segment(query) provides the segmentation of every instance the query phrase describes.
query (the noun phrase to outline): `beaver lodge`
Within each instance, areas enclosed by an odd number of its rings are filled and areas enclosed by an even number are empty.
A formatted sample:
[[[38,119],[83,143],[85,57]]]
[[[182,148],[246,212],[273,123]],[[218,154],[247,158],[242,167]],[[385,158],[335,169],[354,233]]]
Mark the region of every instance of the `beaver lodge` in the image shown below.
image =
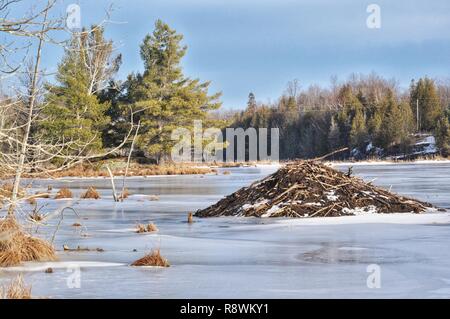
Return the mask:
[[[221,200],[214,205],[202,210],[197,211],[196,216],[201,217],[235,216],[256,217],[325,217],[346,216],[367,213],[405,213],[409,212],[420,213],[433,206],[431,204],[397,195],[352,176],[339,171],[315,161],[302,161],[287,165],[268,177],[249,186],[241,189]]]

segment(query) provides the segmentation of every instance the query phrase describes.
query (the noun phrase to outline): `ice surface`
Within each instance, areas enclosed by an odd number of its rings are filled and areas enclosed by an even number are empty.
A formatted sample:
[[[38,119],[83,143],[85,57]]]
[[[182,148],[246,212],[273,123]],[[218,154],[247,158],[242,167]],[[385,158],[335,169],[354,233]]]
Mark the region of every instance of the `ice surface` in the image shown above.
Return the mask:
[[[132,195],[122,203],[113,203],[108,179],[71,179],[35,181],[33,190],[46,190],[51,183],[55,193],[59,187],[68,186],[74,191],[75,199],[58,201],[45,199],[38,199],[39,205],[46,204],[42,211],[48,212],[70,204],[79,212],[81,219],[67,210],[56,239],[59,261],[52,263],[28,263],[22,266],[0,271],[0,285],[6,282],[20,272],[24,273],[26,282],[33,284],[33,295],[54,298],[311,298],[407,298],[424,297],[450,298],[450,213],[370,215],[329,218],[284,219],[228,217],[224,218],[198,219],[192,224],[187,223],[187,213],[214,203],[221,198],[273,172],[277,167],[247,167],[243,168],[227,168],[231,175],[181,176],[130,178],[126,185]],[[400,193],[431,202],[441,207],[450,208],[450,163],[435,164],[359,165],[354,167],[353,172],[367,180],[376,179],[374,183]],[[154,248],[160,248],[162,255],[170,260],[171,268],[137,268],[128,265]],[[372,264],[380,265],[381,272],[381,289],[367,288],[367,267]],[[100,190],[102,200],[79,200],[80,193],[92,184]],[[135,234],[134,229],[137,223],[155,222],[160,232],[148,234]],[[63,252],[61,246],[65,244],[71,247],[103,248],[105,252]],[[50,238],[59,219],[54,217],[47,226],[40,226],[38,231]],[[70,288],[74,273],[74,264],[80,267],[80,288]],[[149,201],[147,195],[159,195],[159,201]],[[78,221],[85,226],[80,229],[70,226]],[[49,266],[55,270],[51,275],[43,272]],[[23,204],[24,214],[32,208],[27,204]],[[341,164],[340,169],[347,171],[347,166]],[[117,179],[116,186],[121,184],[121,179]]]

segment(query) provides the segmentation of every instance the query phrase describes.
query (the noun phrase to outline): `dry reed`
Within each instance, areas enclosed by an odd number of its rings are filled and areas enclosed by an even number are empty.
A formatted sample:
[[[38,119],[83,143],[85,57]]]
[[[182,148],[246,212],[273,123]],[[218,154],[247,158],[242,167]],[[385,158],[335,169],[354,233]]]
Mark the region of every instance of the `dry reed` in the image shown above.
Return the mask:
[[[83,194],[82,193],[81,199],[96,199],[96,200],[101,198],[100,195],[97,190],[93,187],[89,187],[87,191]]]
[[[31,291],[32,290],[31,286],[28,286],[24,283],[22,275],[20,275],[13,279],[9,285],[5,286],[0,289],[0,299],[30,299],[32,298]]]
[[[170,267],[170,265],[167,259],[161,256],[159,248],[158,250],[154,250],[142,258],[136,261],[131,264],[133,266],[149,266],[166,267]]]
[[[62,187],[58,192],[55,197],[55,199],[69,199],[73,197],[73,195],[71,191],[66,187]]]
[[[56,257],[54,249],[49,243],[41,239],[33,237],[24,231],[22,228],[13,217],[7,217],[0,220],[0,267],[6,267],[15,266],[28,261],[51,261],[56,260]]]

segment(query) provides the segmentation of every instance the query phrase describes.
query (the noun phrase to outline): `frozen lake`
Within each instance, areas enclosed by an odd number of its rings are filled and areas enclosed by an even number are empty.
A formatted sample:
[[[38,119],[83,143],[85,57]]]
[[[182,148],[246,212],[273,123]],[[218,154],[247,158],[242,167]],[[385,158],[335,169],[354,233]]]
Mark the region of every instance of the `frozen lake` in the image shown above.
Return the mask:
[[[69,201],[40,199],[38,205],[46,205],[42,211],[51,211],[69,204],[81,214],[81,220],[67,210],[55,243],[60,261],[49,264],[32,263],[19,267],[0,270],[0,284],[23,272],[27,283],[32,284],[34,296],[57,298],[417,298],[450,298],[450,212],[417,215],[403,214],[293,220],[240,218],[197,219],[193,225],[186,223],[187,213],[214,203],[222,197],[275,171],[274,167],[228,169],[230,175],[148,177],[127,179],[127,187],[132,195],[122,203],[113,203],[108,179],[69,179],[35,182],[33,188],[45,190],[50,183],[55,191],[63,185],[74,191],[75,199]],[[432,163],[428,164],[374,165],[357,165],[353,167],[354,174],[380,185],[402,194],[416,197],[450,210],[450,163]],[[153,248],[160,248],[162,255],[170,261],[171,268],[137,268],[127,266]],[[367,282],[369,265],[379,267],[380,288],[369,288]],[[80,193],[89,186],[95,186],[102,194],[102,200],[79,200]],[[137,234],[132,231],[137,224],[155,222],[160,232],[153,234]],[[105,252],[62,252],[63,244],[73,247],[103,248]],[[51,237],[58,219],[54,218],[48,227],[41,227],[39,231]],[[145,195],[159,195],[159,201],[151,201]],[[54,274],[43,273],[48,266],[54,267]],[[78,229],[70,226],[78,221],[85,227]],[[24,213],[31,209],[31,205],[23,204]],[[121,186],[121,180],[117,179],[117,186]],[[343,164],[340,169],[348,170]]]

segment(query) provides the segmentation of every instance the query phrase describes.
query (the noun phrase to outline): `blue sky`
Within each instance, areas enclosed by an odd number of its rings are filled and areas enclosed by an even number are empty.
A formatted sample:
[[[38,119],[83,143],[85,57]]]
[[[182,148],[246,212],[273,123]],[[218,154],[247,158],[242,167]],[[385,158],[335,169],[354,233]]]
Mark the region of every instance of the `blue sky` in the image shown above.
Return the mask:
[[[114,10],[107,31],[107,37],[113,39],[125,59],[118,77],[123,80],[131,71],[142,71],[143,66],[139,55],[139,45],[146,34],[152,31],[155,20],[159,17],[185,36],[184,42],[189,48],[183,63],[184,72],[188,76],[212,81],[211,91],[223,91],[224,108],[244,108],[249,91],[255,92],[258,101],[275,100],[283,91],[289,80],[298,79],[304,88],[311,84],[327,85],[331,75],[337,75],[340,80],[345,80],[351,72],[367,73],[374,71],[386,77],[396,77],[405,88],[411,79],[426,75],[433,77],[450,77],[450,0],[372,0],[366,1],[352,0],[179,0],[63,0],[59,7],[62,12],[69,3],[78,3],[81,7],[83,26],[103,20],[105,11],[112,3]],[[381,9],[381,29],[369,29],[366,25],[367,16],[366,7],[372,3],[378,4]],[[61,55],[61,49],[48,48],[43,63],[50,69],[55,68],[55,62]]]

